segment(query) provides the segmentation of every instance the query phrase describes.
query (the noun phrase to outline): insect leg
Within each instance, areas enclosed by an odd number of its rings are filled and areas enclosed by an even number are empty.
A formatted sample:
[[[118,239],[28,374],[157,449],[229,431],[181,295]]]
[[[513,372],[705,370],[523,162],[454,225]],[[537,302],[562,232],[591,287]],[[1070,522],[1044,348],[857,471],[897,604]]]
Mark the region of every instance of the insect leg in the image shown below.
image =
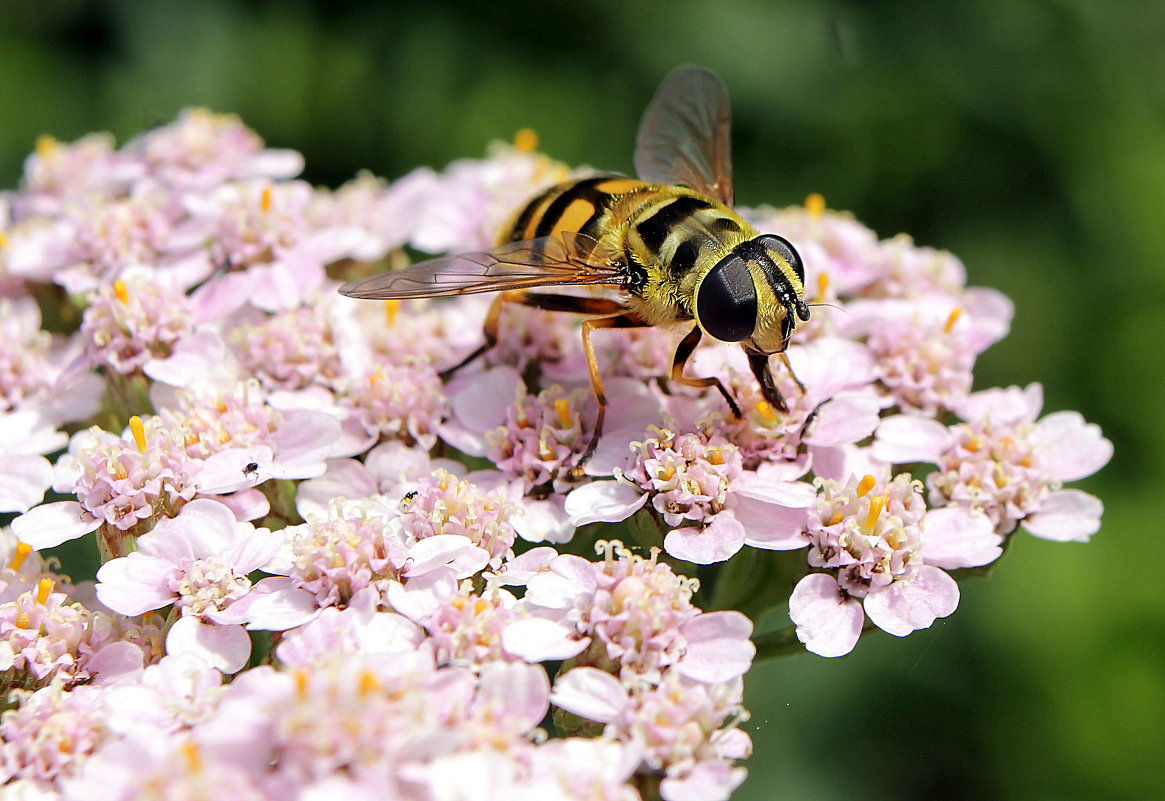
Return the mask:
[[[767,402],[776,410],[783,413],[788,411],[788,407],[776,385],[771,372],[769,362],[769,356],[758,352],[746,351],[750,367],[759,384],[762,394]]]
[[[444,381],[449,379],[454,373],[483,355],[487,351],[497,344],[499,321],[502,303],[513,300],[507,296],[511,294],[503,292],[494,297],[487,313],[483,326],[483,332],[484,340],[483,344],[455,365],[440,372],[439,377]]]
[[[583,466],[592,457],[602,432],[605,414],[608,403],[590,335],[594,330],[604,328],[623,328],[648,327],[650,324],[638,317],[624,313],[612,316],[587,319],[582,323],[582,336],[592,387],[598,406],[597,416],[590,442],[586,450],[573,469],[576,474],[581,476]]]
[[[512,303],[549,311],[564,312],[589,315],[617,315],[623,312],[622,304],[610,298],[585,297],[547,293],[531,293],[520,289],[501,293],[495,296],[487,313],[483,327],[484,342],[481,346],[457,364],[441,372],[440,377],[445,381],[458,370],[481,356],[497,344],[500,315],[503,303]]]
[[[716,387],[725,399],[731,410],[734,417],[739,420],[742,416],[740,408],[731,394],[718,378],[712,377],[698,378],[683,375],[684,367],[701,339],[702,332],[699,326],[695,326],[689,334],[684,337],[677,347],[673,360],[670,377],[672,381],[687,386],[698,388]]]

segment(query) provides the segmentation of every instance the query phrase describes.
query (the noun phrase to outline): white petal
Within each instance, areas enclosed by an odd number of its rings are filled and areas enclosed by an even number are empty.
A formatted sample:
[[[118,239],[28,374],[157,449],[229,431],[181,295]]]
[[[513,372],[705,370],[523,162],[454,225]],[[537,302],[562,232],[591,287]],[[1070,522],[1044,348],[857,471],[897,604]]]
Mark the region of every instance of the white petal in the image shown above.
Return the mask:
[[[1039,511],[1024,520],[1022,524],[1027,531],[1037,537],[1058,542],[1086,542],[1100,529],[1100,519],[1103,513],[1103,503],[1096,497],[1078,490],[1061,490],[1052,493],[1045,499]]]
[[[576,527],[599,521],[618,522],[626,519],[643,507],[649,496],[640,489],[624,481],[596,481],[573,490],[566,496],[565,510],[571,521]]]
[[[590,642],[589,638],[577,638],[574,628],[551,620],[535,617],[525,617],[516,620],[506,626],[502,633],[502,645],[506,652],[528,662],[537,662],[568,659],[582,652]]]
[[[939,568],[923,565],[909,580],[895,581],[886,587],[867,596],[864,603],[865,613],[876,626],[895,636],[905,636],[916,630],[927,628],[938,618],[945,617],[954,612],[957,607],[960,595],[957,582]]]
[[[1064,482],[1074,481],[1092,474],[1108,463],[1113,454],[1113,444],[1102,436],[1100,428],[1094,424],[1088,424],[1078,412],[1064,411],[1051,414],[1040,420],[1031,433],[1031,440],[1039,449],[1040,463],[1058,480]]]
[[[796,586],[789,600],[789,615],[797,627],[797,636],[809,651],[824,657],[835,657],[845,655],[852,651],[860,636],[865,616],[860,603],[856,600],[842,595],[836,581],[830,574],[816,573],[804,577]]]
[[[0,512],[25,512],[43,500],[46,491],[52,484],[54,473],[53,466],[45,457],[37,455],[6,454],[0,461]]]
[[[910,414],[901,414],[886,418],[879,424],[871,450],[874,456],[883,461],[894,464],[913,462],[937,463],[941,455],[951,444],[952,437],[948,428],[932,418]]]
[[[198,617],[187,615],[175,622],[166,637],[167,654],[192,653],[201,657],[209,664],[226,674],[235,673],[245,666],[251,652],[251,641],[246,631],[239,625],[218,625],[203,623]]]
[[[1002,553],[1002,538],[996,532],[991,522],[985,515],[960,507],[948,507],[932,510],[926,513],[923,524],[922,553],[926,563],[942,568],[951,569],[985,565],[999,558]]]
[[[564,507],[564,500],[561,496],[555,495],[541,500],[527,500],[523,502],[521,514],[512,519],[512,524],[517,534],[528,542],[540,542],[561,543],[570,542],[576,529]]]
[[[719,513],[705,526],[687,526],[671,530],[664,538],[664,548],[669,555],[697,564],[710,564],[726,561],[744,546],[746,538],[745,528],[730,509]]]
[[[79,538],[97,529],[101,525],[101,521],[94,518],[82,509],[81,505],[74,501],[62,501],[37,506],[12,521],[11,528],[19,540],[29,545],[35,550],[40,550],[53,547],[67,541]]]
[[[868,392],[842,392],[819,407],[817,418],[810,426],[803,442],[810,445],[830,447],[857,442],[867,437],[878,427],[880,407],[878,399]]]
[[[627,694],[620,681],[609,673],[590,667],[575,667],[556,679],[550,697],[553,704],[566,711],[597,722],[606,723],[616,718],[627,704]]]

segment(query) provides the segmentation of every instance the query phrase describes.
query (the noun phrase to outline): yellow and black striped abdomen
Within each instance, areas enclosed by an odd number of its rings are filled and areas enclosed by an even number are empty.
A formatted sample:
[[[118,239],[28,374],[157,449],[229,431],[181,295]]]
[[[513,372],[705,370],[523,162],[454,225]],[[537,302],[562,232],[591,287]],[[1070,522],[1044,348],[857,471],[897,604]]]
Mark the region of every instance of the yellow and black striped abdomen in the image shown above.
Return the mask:
[[[756,236],[756,232],[727,206],[685,187],[653,184],[616,175],[602,175],[551,187],[526,205],[502,234],[501,241],[524,241],[566,232],[579,232],[593,239],[605,253],[618,256],[628,269],[628,308],[654,326],[694,318],[692,299],[699,279],[738,244]]]

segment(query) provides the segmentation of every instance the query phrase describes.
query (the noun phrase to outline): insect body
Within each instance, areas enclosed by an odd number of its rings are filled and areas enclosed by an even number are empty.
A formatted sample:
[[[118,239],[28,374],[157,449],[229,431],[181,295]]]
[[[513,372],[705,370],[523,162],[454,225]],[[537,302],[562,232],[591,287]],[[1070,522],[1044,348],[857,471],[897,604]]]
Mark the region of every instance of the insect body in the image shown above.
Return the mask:
[[[683,385],[717,388],[738,418],[741,410],[719,379],[684,376],[684,366],[703,335],[742,345],[765,398],[776,410],[787,410],[770,372],[769,356],[785,351],[797,320],[809,320],[809,310],[803,298],[804,267],[794,247],[780,236],[758,233],[733,211],[728,98],[724,84],[709,70],[683,67],[668,77],[647,109],[638,134],[635,162],[641,181],[616,175],[600,175],[557,185],[539,195],[518,212],[493,249],[430,260],[344,286],[341,293],[358,298],[416,298],[499,291],[485,322],[485,344],[461,364],[474,359],[496,343],[501,302],[512,302],[543,309],[585,314],[582,335],[592,384],[599,406],[594,433],[580,465],[590,457],[601,434],[607,403],[590,336],[597,329],[691,324],[673,359],[670,379]],[[589,297],[529,291],[549,287],[584,285],[617,289],[621,298]]]

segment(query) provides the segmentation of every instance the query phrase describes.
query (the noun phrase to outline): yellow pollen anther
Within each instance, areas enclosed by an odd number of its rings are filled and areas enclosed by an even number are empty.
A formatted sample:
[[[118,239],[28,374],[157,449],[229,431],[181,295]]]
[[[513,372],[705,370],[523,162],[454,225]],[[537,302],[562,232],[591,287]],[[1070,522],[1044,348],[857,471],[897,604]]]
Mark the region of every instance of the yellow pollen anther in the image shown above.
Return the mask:
[[[308,692],[308,675],[307,671],[301,669],[294,672],[295,690],[297,697],[301,699],[306,699]]]
[[[757,412],[764,422],[771,424],[777,420],[776,415],[771,405],[766,401],[762,400],[756,403],[755,408]]]
[[[30,554],[32,550],[31,546],[26,543],[18,542],[15,551],[9,565],[9,569],[15,572],[19,570]]]
[[[368,380],[369,386],[375,386],[386,378],[381,370],[376,370],[369,375]]]
[[[265,215],[271,211],[272,203],[272,188],[268,185],[263,188],[261,195],[260,208]]]
[[[479,599],[474,606],[474,616],[479,615],[483,613],[489,609],[491,605],[485,600]]]
[[[117,279],[113,284],[113,288],[115,296],[123,305],[127,305],[129,297],[128,295],[128,291],[123,281]]]
[[[219,414],[224,414],[227,410],[227,406],[224,400],[220,399],[217,404],[216,408]]]
[[[664,481],[669,481],[676,475],[676,471],[672,466],[662,467],[659,473],[659,478]]]
[[[393,327],[396,319],[398,315],[401,303],[400,299],[385,299],[385,313],[388,327]]]
[[[954,326],[961,315],[961,307],[955,307],[951,312],[944,326],[944,333],[950,333],[953,329]]]
[[[48,577],[44,577],[38,582],[37,589],[36,604],[43,605],[47,600],[49,595],[53,589],[54,583],[52,579]]]
[[[186,762],[189,773],[198,773],[202,771],[203,765],[198,745],[193,742],[187,741],[182,744],[179,749]]]
[[[570,417],[570,405],[568,399],[563,398],[561,399],[556,399],[554,403],[555,408],[560,424],[561,428],[569,428],[571,424]]]
[[[5,232],[0,231],[0,249],[4,248],[8,245],[9,239]]]
[[[467,599],[461,597],[457,597],[450,600],[450,605],[455,609],[460,611],[465,607],[467,603]]]
[[[882,511],[885,508],[886,500],[884,496],[878,496],[871,499],[869,510],[864,528],[868,531],[872,531],[875,527]]]
[[[138,447],[141,452],[145,452],[147,448],[147,443],[145,435],[143,422],[139,416],[135,415],[129,419],[129,425],[131,432]]]
[[[36,142],[35,148],[38,156],[43,159],[47,159],[51,157],[56,153],[59,143],[54,137],[47,135],[41,135]]]
[[[816,302],[824,302],[829,283],[829,275],[823,272],[818,274],[817,279],[817,293]]]
[[[871,491],[876,484],[876,480],[871,475],[866,475],[859,483],[856,489],[856,492],[859,497],[863,497]]]
[[[844,517],[840,510],[834,510],[828,521],[827,526],[834,526],[839,524],[843,521]]]
[[[805,207],[811,216],[816,217],[821,217],[824,213],[826,206],[824,197],[819,193],[811,193],[806,198],[805,203]]]
[[[196,433],[192,433],[185,438],[184,443],[185,447],[189,448],[199,443],[200,439],[199,435]]]
[[[539,139],[537,134],[532,128],[522,128],[516,132],[514,139],[514,146],[517,150],[528,153],[533,153],[538,149]]]
[[[723,452],[721,448],[710,448],[706,455],[706,458],[709,463],[713,465],[720,465],[724,464]]]
[[[366,670],[361,673],[358,692],[362,696],[367,696],[383,691],[383,685],[375,674],[370,671]]]

